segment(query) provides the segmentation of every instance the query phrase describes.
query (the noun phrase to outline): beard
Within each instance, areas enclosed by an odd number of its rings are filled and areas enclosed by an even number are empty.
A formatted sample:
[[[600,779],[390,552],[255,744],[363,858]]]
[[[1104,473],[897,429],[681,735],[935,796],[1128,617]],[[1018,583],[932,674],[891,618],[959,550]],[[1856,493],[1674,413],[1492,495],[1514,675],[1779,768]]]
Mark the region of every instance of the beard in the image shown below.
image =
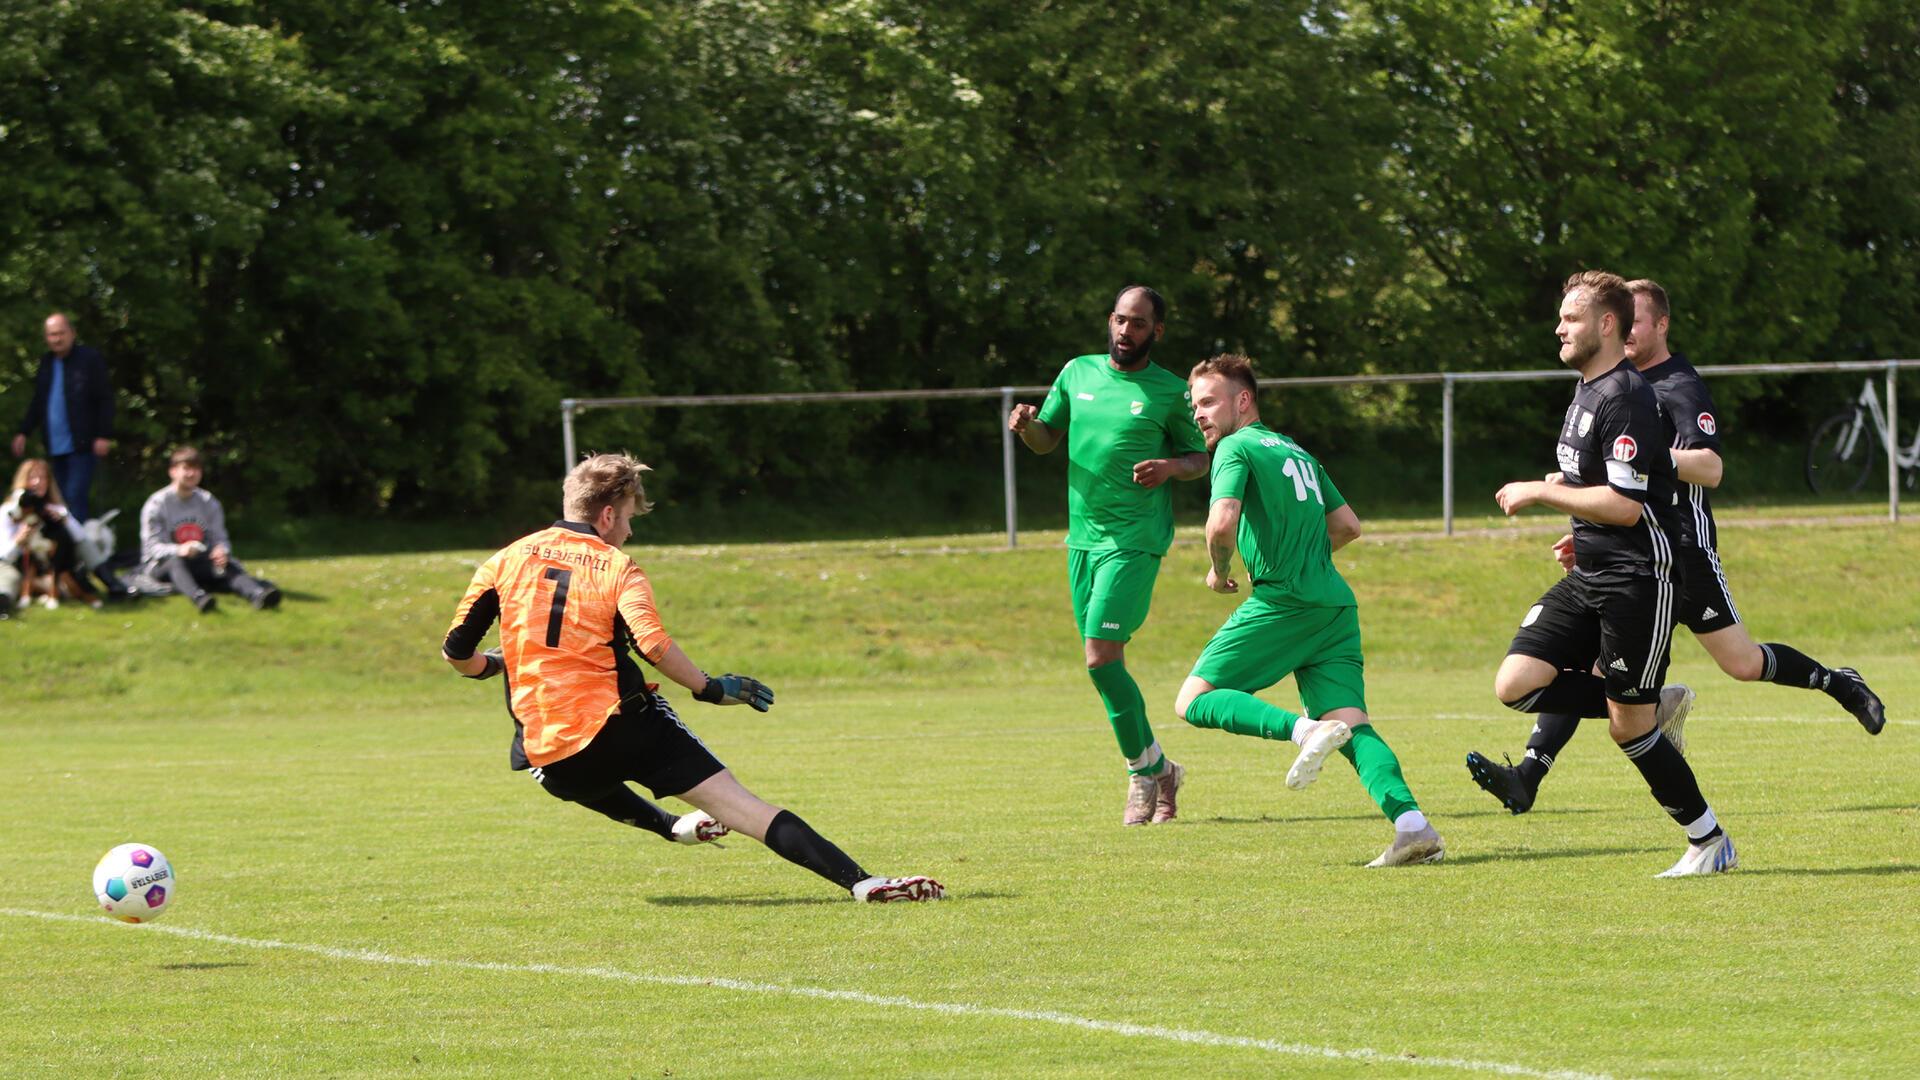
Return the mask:
[[[1601,343],[1598,334],[1584,340],[1577,338],[1569,343],[1573,351],[1571,356],[1562,357],[1563,364],[1569,368],[1579,370],[1585,367],[1599,352]]]
[[[1150,336],[1137,346],[1125,344],[1115,335],[1110,333],[1109,344],[1109,354],[1115,360],[1126,366],[1132,366],[1147,360],[1154,342]]]

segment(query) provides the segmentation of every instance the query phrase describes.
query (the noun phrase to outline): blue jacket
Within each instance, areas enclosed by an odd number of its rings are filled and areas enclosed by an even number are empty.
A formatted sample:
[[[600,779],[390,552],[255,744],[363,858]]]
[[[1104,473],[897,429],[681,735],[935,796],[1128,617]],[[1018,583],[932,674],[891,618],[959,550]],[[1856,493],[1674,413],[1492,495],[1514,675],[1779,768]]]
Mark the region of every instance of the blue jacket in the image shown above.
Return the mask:
[[[91,346],[76,344],[65,359],[64,384],[68,419],[77,452],[91,453],[92,440],[112,438],[114,398],[105,358]],[[49,352],[43,355],[35,377],[34,394],[29,409],[17,430],[26,436],[45,424],[54,356]]]

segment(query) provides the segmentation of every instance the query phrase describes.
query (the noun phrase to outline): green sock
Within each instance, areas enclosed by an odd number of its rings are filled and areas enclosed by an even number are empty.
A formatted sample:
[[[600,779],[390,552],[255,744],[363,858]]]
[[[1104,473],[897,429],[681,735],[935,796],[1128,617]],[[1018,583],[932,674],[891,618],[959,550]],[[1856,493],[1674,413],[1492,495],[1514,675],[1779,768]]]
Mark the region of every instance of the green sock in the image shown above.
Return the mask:
[[[1113,730],[1123,756],[1130,762],[1139,760],[1154,742],[1143,695],[1121,661],[1089,669],[1089,674],[1105,704]],[[1138,775],[1155,775],[1165,768],[1165,757],[1159,757],[1150,764],[1129,771]]]
[[[1298,715],[1275,706],[1242,691],[1216,688],[1198,696],[1188,705],[1185,716],[1188,723],[1198,727],[1220,729],[1236,735],[1246,735],[1277,740],[1290,739]]]
[[[1419,809],[1404,778],[1398,758],[1369,722],[1352,728],[1350,741],[1339,751],[1353,766],[1369,795],[1381,808],[1391,822],[1407,811]]]

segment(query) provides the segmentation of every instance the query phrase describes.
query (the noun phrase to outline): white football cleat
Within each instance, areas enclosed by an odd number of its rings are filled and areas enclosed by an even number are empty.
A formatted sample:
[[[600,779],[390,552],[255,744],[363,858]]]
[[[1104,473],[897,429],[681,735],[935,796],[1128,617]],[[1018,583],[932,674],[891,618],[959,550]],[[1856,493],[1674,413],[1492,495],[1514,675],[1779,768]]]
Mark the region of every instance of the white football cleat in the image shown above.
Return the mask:
[[[1731,837],[1722,831],[1720,835],[1698,845],[1691,844],[1681,858],[1668,870],[1655,876],[1661,878],[1671,878],[1706,875],[1724,872],[1738,867],[1737,855]]]
[[[1656,724],[1668,740],[1678,750],[1684,754],[1686,746],[1684,726],[1697,694],[1686,686],[1679,684],[1669,684],[1661,690],[1656,711]]]
[[[1328,756],[1348,742],[1352,733],[1346,723],[1334,721],[1322,721],[1308,738],[1286,776],[1286,786],[1294,791],[1304,789],[1315,781]]]
[[[672,827],[672,840],[677,843],[691,845],[709,843],[730,834],[732,830],[705,812],[696,810],[678,817]]]
[[[854,885],[851,890],[854,901],[865,903],[885,903],[907,901],[929,901],[945,899],[945,889],[940,883],[927,876],[915,875],[902,877],[870,877]]]
[[[1436,863],[1443,861],[1445,854],[1444,841],[1430,824],[1417,832],[1403,835],[1396,830],[1395,841],[1380,856],[1366,865],[1370,868]]]

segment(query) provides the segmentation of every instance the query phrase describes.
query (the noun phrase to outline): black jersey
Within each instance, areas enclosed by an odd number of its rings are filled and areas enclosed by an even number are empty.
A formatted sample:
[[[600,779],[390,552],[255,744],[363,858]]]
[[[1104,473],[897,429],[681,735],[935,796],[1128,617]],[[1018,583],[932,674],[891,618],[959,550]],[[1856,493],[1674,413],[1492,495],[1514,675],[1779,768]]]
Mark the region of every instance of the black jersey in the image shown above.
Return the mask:
[[[1707,387],[1695,368],[1681,355],[1674,356],[1640,373],[1653,389],[1674,428],[1673,447],[1677,449],[1710,449],[1718,455],[1721,451],[1714,403]],[[1717,550],[1717,530],[1710,506],[1707,489],[1700,485],[1683,482],[1676,478],[1682,547],[1695,547],[1711,552]]]
[[[1564,482],[1577,488],[1603,484],[1644,505],[1639,521],[1631,526],[1608,526],[1572,517],[1576,568],[1587,571],[1612,568],[1671,580],[1678,521],[1675,505],[1674,476],[1669,452],[1670,430],[1654,392],[1632,365],[1624,360],[1611,370],[1576,387],[1556,448]]]

